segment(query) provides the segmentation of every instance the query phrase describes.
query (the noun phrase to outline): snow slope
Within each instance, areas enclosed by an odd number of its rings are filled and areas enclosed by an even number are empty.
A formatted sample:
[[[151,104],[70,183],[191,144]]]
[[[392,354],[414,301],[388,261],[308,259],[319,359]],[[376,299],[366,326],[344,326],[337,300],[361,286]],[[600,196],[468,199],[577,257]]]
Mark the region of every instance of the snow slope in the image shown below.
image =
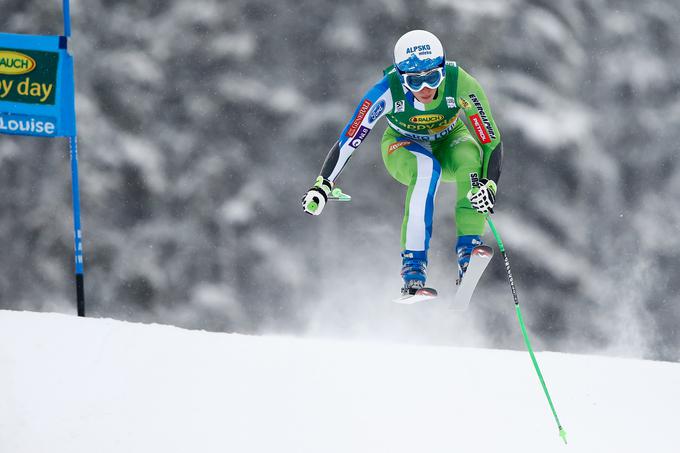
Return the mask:
[[[190,331],[168,326],[135,324],[105,319],[81,319],[64,315],[0,311],[0,453],[184,452],[342,453],[487,452],[678,452],[675,434],[680,418],[676,409],[680,396],[680,364],[539,352],[538,358],[560,416],[569,436],[569,445],[562,444],[527,353],[506,351],[235,335]]]

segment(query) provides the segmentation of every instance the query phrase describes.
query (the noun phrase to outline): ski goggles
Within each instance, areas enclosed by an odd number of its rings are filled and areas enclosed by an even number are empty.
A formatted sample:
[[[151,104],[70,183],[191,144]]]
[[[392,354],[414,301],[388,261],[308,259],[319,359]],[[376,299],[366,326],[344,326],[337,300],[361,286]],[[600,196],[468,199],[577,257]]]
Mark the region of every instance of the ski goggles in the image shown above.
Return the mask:
[[[443,68],[439,67],[428,71],[419,73],[407,73],[403,74],[403,84],[410,90],[416,92],[421,90],[426,86],[432,89],[437,89],[444,79]]]

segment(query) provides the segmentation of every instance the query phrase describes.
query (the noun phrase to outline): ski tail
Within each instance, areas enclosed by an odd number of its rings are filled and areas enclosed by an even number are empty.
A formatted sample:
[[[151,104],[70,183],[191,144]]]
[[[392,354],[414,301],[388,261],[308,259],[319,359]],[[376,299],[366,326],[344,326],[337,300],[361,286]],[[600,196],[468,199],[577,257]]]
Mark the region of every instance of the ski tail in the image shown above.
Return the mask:
[[[475,289],[484,271],[493,257],[494,251],[490,246],[482,245],[474,248],[471,254],[470,262],[461,282],[459,286],[455,297],[449,308],[460,310],[466,310],[469,305]]]
[[[438,297],[438,292],[433,288],[425,287],[417,290],[415,294],[407,294],[393,300],[393,302],[401,304],[406,304],[408,305],[423,301],[434,299]]]

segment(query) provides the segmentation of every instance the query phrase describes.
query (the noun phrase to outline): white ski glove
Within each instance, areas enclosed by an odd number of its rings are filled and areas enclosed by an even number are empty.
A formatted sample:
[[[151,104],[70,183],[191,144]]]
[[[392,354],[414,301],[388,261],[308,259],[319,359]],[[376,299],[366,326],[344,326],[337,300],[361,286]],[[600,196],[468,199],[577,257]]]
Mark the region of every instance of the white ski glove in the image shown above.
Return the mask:
[[[484,213],[488,212],[493,213],[493,207],[495,203],[495,196],[497,189],[497,187],[494,181],[486,179],[480,179],[480,187],[474,187],[468,192],[467,197],[470,200],[472,207],[480,213]]]
[[[306,194],[302,198],[302,203],[303,211],[311,215],[319,215],[325,206],[332,189],[332,183],[321,176],[319,176],[316,181],[313,187],[308,190]]]

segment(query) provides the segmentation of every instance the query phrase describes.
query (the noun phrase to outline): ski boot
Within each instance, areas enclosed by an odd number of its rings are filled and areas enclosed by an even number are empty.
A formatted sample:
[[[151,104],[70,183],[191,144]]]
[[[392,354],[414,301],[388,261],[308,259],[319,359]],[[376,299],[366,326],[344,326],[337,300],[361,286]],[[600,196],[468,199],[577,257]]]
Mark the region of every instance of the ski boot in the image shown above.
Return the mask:
[[[457,287],[460,284],[470,262],[470,257],[474,248],[483,244],[483,243],[479,235],[463,235],[458,238],[456,249],[458,260],[458,277],[456,283]]]
[[[427,255],[425,251],[409,251],[407,250],[402,253],[402,270],[401,274],[404,281],[404,285],[401,290],[401,297],[393,301],[404,304],[411,304],[437,297],[437,291],[432,288],[425,287],[427,260]]]
[[[417,251],[415,252],[406,250],[401,254],[402,258],[402,266],[401,275],[404,281],[404,285],[401,290],[402,296],[413,295],[420,289],[424,288],[426,279],[426,275],[427,259],[426,252],[422,251]]]

